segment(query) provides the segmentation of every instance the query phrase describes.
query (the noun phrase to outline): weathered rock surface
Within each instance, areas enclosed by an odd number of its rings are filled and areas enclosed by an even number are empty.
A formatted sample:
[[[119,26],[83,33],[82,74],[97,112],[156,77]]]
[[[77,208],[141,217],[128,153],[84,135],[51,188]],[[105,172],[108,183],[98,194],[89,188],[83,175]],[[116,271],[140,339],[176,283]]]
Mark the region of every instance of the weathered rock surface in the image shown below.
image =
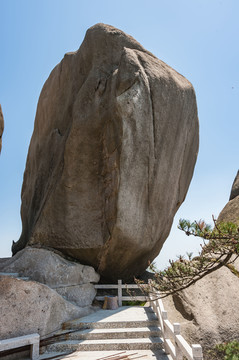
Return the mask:
[[[169,311],[170,320],[173,322],[181,322],[183,334],[190,343],[200,343],[206,348],[212,348],[215,344],[234,340],[235,339],[239,340],[239,314],[238,310],[239,298],[239,258],[235,262],[228,267],[225,266],[204,277],[193,285],[173,296],[164,299],[165,308]],[[239,174],[238,173],[233,183],[230,200],[219,215],[218,221],[231,222],[239,223],[239,196],[237,192]]]
[[[93,284],[87,283],[89,284],[76,285],[70,286],[56,287],[55,290],[63,297],[72,303],[80,307],[83,307],[92,305],[92,303],[96,295],[96,291]]]
[[[230,196],[230,200],[229,201],[218,216],[218,221],[221,222],[233,222],[238,224],[239,226],[239,170],[238,172],[233,183]]]
[[[234,180],[231,191],[230,198],[229,200],[231,200],[237,197],[238,195],[239,197],[239,169],[237,173],[237,174]]]
[[[89,307],[80,308],[65,300],[58,294],[47,286],[36,282],[20,280],[6,276],[0,276],[0,319],[0,338],[3,339],[37,332],[42,336],[47,335],[61,328],[61,324],[68,320],[84,316],[94,311]]]
[[[81,46],[77,52],[66,54],[62,61],[52,71],[42,90],[38,104],[34,130],[29,149],[22,190],[22,203],[21,212],[23,228],[19,241],[13,245],[13,255],[28,244],[54,248],[86,264],[94,266],[97,271],[108,279],[127,279],[144,271],[148,267],[148,262],[156,257],[169,233],[175,213],[185,198],[193,172],[198,150],[198,121],[195,95],[192,85],[181,75],[146,50],[131,37],[119,30],[105,24],[97,24],[88,30]]]
[[[164,304],[169,313],[170,320],[173,322],[180,322],[183,334],[190,343],[199,343],[205,348],[211,348],[217,343],[229,341],[235,339],[239,340],[239,312],[237,312],[239,300],[239,278],[230,271],[227,267],[224,267],[208,275],[191,286],[187,289],[182,291],[176,296],[164,299]],[[237,261],[237,266],[239,265]]]
[[[0,152],[1,154],[2,144],[2,136],[4,128],[4,120],[1,106],[0,104]]]
[[[28,277],[32,280],[48,285],[69,301],[73,302],[78,306],[86,306],[91,305],[93,300],[96,295],[96,291],[93,284],[99,282],[99,276],[92,267],[82,265],[78,263],[68,261],[54,252],[45,249],[33,248],[28,247],[18,252],[15,256],[4,261],[2,265],[0,264],[0,272],[17,273],[21,276]]]

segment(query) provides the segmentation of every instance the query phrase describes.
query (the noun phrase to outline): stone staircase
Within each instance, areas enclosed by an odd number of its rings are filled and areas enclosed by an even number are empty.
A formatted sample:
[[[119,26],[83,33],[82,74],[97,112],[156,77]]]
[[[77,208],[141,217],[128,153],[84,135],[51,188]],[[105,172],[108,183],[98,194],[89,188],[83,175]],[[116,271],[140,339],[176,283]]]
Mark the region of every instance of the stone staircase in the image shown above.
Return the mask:
[[[141,355],[146,359],[168,359],[162,349],[161,331],[158,325],[158,321],[155,315],[151,309],[147,307],[123,307],[116,310],[101,310],[84,318],[78,319],[64,323],[62,330],[55,334],[54,338],[47,340],[47,339],[42,342],[41,352],[45,352],[41,356],[42,360],[55,355],[54,359],[63,359],[63,353],[74,353],[74,359],[98,359],[102,354],[106,355],[113,351],[134,351],[138,352],[143,350],[146,351],[145,356]],[[156,352],[156,357],[151,357],[152,352]],[[91,357],[93,353],[95,353],[95,357]]]

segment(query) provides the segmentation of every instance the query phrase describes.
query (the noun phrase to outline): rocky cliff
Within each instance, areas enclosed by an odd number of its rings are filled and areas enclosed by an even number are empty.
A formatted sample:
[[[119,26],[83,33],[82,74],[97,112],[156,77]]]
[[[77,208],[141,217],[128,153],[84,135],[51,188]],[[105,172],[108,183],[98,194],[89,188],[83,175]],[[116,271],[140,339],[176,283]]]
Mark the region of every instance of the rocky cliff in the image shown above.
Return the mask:
[[[239,171],[238,171],[232,186],[229,202],[228,202],[219,215],[218,220],[220,222],[233,222],[238,224],[239,226]]]
[[[239,295],[239,261],[238,259],[232,264],[221,268],[209,274],[189,287],[173,296],[164,299],[165,308],[169,310],[170,319],[174,322],[181,321],[183,333],[189,342],[194,343],[199,343],[203,345],[204,350],[209,349],[218,343],[230,341],[235,339],[239,341],[239,315],[238,311]],[[218,217],[218,221],[239,223],[239,199],[238,186],[239,174],[238,172],[233,184],[229,201]],[[211,357],[204,356],[206,360]]]

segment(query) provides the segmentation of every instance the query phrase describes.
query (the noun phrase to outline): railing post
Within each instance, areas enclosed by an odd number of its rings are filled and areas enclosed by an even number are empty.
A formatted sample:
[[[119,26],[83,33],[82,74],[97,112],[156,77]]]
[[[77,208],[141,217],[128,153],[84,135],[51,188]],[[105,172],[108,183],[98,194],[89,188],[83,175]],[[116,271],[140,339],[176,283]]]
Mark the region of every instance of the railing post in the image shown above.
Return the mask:
[[[161,314],[162,318],[163,329],[162,327],[161,331],[162,329],[162,335],[164,343],[164,349],[166,353],[167,354],[171,353],[170,352],[168,348],[168,346],[166,340],[171,336],[168,336],[168,332],[166,326],[164,324],[164,320],[168,320],[168,318],[167,311],[163,310]]]
[[[173,324],[175,339],[174,338],[175,342],[175,350],[176,360],[183,360],[183,355],[177,343],[177,340],[176,335],[180,335],[181,329],[180,330],[180,325],[179,323],[175,323]]]
[[[38,342],[33,342],[35,343],[31,344],[30,351],[30,355],[32,360],[38,360],[39,358],[39,339]],[[40,336],[39,337],[40,339]]]
[[[150,279],[148,280],[149,290],[149,298],[150,306],[154,311],[152,297],[152,292],[151,294],[152,290],[152,284],[151,286],[152,280]]]
[[[193,360],[203,360],[203,356],[202,349],[201,345],[195,344],[193,344],[192,347]]]
[[[163,320],[167,320],[168,318],[167,311],[163,310],[162,313],[162,318]]]
[[[120,308],[122,305],[122,280],[118,280],[118,304]]]

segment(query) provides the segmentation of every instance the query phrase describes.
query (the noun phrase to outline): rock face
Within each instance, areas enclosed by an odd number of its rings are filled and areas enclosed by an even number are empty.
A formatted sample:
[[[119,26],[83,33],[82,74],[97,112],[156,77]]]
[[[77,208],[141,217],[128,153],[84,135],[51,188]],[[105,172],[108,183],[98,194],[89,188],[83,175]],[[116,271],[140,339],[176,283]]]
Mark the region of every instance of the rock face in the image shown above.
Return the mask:
[[[92,310],[88,307],[80,308],[63,299],[61,296],[47,286],[36,282],[20,280],[6,276],[0,276],[0,315],[1,319],[0,324],[0,338],[2,339],[29,334],[30,333],[38,333],[42,336],[47,335],[61,328],[61,324],[66,321],[84,316],[92,312]]]
[[[238,172],[233,183],[230,196],[230,199],[219,215],[218,220],[220,222],[233,222],[238,224],[239,226],[239,170]]]
[[[4,128],[4,120],[1,106],[0,104],[0,152],[1,154],[2,144],[2,136]]]
[[[238,170],[237,174],[234,180],[231,191],[230,198],[229,200],[231,200],[235,198],[239,195],[239,170]]]
[[[209,274],[186,289],[173,296],[164,299],[164,304],[167,311],[168,309],[171,322],[181,322],[183,334],[190,343],[200,343],[206,348],[212,348],[215,344],[234,340],[235,339],[239,340],[239,314],[237,310],[239,301],[239,258],[235,262],[227,267],[225,266]],[[220,214],[217,220],[220,222],[234,222],[239,224],[239,199],[238,186],[239,174],[238,172],[233,184],[229,201]]]
[[[78,52],[66,54],[61,62],[54,68],[44,86],[39,99],[34,129],[29,149],[22,190],[22,201],[21,212],[23,228],[21,238],[12,247],[13,255],[28,244],[54,248],[86,264],[92,265],[102,275],[109,279],[127,279],[142,272],[158,254],[169,233],[175,213],[185,198],[193,172],[198,150],[198,121],[195,95],[192,85],[181,75],[146,50],[130,36],[115,28],[102,24],[97,24],[88,30]]]
[[[184,336],[191,343],[199,343],[205,348],[212,348],[215,344],[228,341],[235,339],[239,339],[239,315],[238,311],[239,295],[239,278],[226,267],[224,267],[206,276],[187,289],[182,291],[176,296],[164,300],[165,309],[169,311],[169,317],[172,322],[180,322]],[[237,269],[239,266],[239,262],[237,262]]]
[[[30,279],[47,285],[56,291],[67,300],[78,306],[83,307],[91,305],[93,300],[96,295],[96,291],[93,284],[99,282],[99,276],[92,267],[79,264],[69,261],[49,250],[27,247],[16,254],[15,256],[4,261],[2,266],[0,262],[0,271],[8,273],[17,273],[21,276],[30,278]]]

